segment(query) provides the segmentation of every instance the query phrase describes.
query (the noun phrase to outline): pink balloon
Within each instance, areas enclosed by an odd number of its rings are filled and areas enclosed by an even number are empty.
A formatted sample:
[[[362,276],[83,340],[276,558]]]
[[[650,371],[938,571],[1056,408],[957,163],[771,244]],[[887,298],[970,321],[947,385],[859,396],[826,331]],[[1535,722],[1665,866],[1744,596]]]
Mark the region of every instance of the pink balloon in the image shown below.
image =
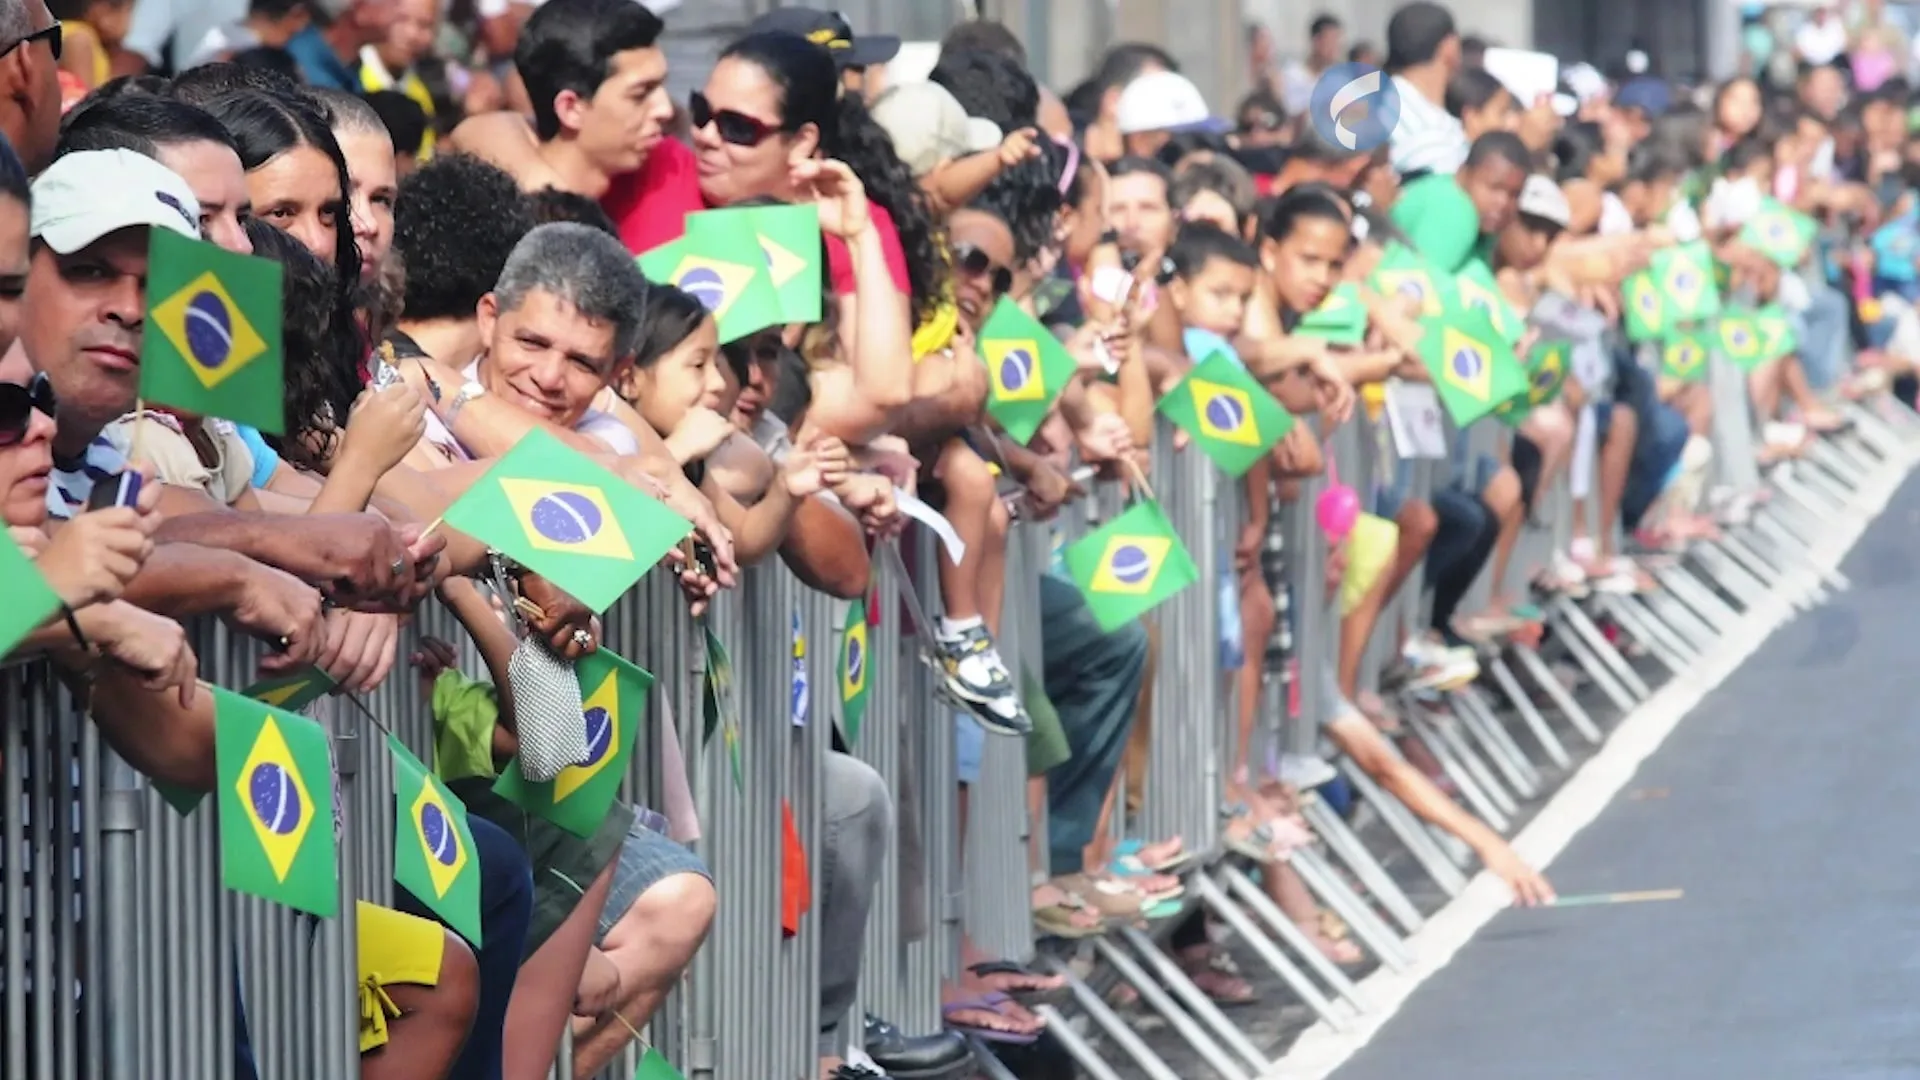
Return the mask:
[[[1342,484],[1331,484],[1319,497],[1316,507],[1316,517],[1319,525],[1331,543],[1338,543],[1349,534],[1360,513],[1360,505],[1358,495],[1352,487]]]

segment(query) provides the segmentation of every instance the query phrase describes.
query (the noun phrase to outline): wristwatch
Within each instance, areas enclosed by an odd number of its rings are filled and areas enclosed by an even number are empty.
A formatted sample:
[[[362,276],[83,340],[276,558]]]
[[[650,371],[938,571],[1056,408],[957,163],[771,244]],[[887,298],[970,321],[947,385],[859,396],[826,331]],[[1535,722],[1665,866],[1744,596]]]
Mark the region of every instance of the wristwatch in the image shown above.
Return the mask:
[[[471,401],[486,395],[486,388],[475,380],[464,383],[448,407],[445,416],[445,423],[451,428],[461,410]]]

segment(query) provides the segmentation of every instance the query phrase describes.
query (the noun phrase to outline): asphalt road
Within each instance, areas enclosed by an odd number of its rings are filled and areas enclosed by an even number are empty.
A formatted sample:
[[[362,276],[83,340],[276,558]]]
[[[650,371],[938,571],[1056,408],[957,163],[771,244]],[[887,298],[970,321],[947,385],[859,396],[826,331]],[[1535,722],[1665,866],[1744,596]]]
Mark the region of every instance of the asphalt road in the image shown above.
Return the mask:
[[[1378,1035],[1335,1074],[1336,1080],[1846,1080],[1920,1077],[1920,673],[1920,481],[1909,480],[1842,566],[1854,587],[1784,627],[1683,721],[1627,788],[1554,862],[1549,874],[1563,895],[1683,888],[1679,900],[1501,913],[1449,965],[1426,982]]]

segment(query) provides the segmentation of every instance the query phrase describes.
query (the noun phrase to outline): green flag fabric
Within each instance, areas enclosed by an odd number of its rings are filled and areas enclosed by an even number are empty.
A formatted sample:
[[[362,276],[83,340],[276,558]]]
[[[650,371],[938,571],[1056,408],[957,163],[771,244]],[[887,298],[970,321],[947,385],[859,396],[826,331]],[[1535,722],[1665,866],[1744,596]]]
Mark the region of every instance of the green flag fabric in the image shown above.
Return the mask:
[[[1797,351],[1798,345],[1797,337],[1786,311],[1777,304],[1769,304],[1758,309],[1754,314],[1754,325],[1761,338],[1762,362],[1778,359]]]
[[[152,229],[149,244],[146,331],[142,336],[138,393],[144,401],[166,405],[197,416],[225,418],[276,435],[285,434],[282,332],[282,268],[276,261],[231,253],[211,243],[190,239],[167,229]]]
[[[839,668],[840,699],[842,704],[842,732],[849,747],[856,742],[861,729],[870,694],[872,678],[872,660],[866,597],[856,598],[850,603],[844,628]]]
[[[479,868],[465,806],[396,736],[388,735],[388,747],[392,763],[395,802],[394,879],[475,947],[482,946]]]
[[[825,286],[822,239],[817,205],[810,203],[775,205],[708,212],[718,214],[731,213],[745,215],[751,223],[765,257],[768,277],[778,302],[780,323],[812,323],[821,321],[823,290]]]
[[[1142,500],[1103,526],[1067,547],[1062,554],[1071,578],[1082,593],[1101,630],[1109,633],[1152,609],[1199,579],[1198,567],[1159,506],[1150,500]]]
[[[335,849],[332,770],[327,734],[316,722],[213,686],[216,720],[216,765],[223,878],[225,886],[323,917],[335,916],[338,906],[338,869]]]
[[[29,556],[6,534],[0,531],[0,580],[7,581],[7,601],[0,609],[0,658],[4,656],[61,609],[61,601]]]
[[[1159,403],[1158,410],[1191,436],[1196,446],[1228,474],[1238,478],[1262,458],[1292,427],[1295,419],[1268,393],[1258,380],[1222,352],[1215,352],[1189,371]]]
[[[691,531],[691,522],[540,429],[525,436],[444,513],[445,524],[505,553],[597,612],[604,611]]]
[[[633,1080],[685,1080],[684,1076],[655,1048],[649,1047],[640,1060]]]
[[[1716,316],[1721,306],[1711,250],[1704,241],[1666,248],[1654,253],[1649,270],[1653,282],[1665,299],[1665,312],[1669,323],[1704,320]]]
[[[1078,367],[1070,354],[1046,327],[1024,312],[1013,299],[1003,296],[980,330],[978,349],[989,375],[990,394],[986,410],[1017,443],[1029,442]]]
[[[245,696],[290,712],[298,712],[309,704],[332,691],[337,685],[333,679],[317,667],[310,667],[302,671],[285,676],[264,680],[247,687],[240,692]]]
[[[1452,279],[1440,273],[1430,262],[1403,245],[1390,242],[1368,280],[1375,293],[1388,298],[1397,297],[1419,302],[1417,316],[1421,318],[1437,317],[1445,311],[1452,296]]]
[[[638,731],[643,723],[654,676],[603,648],[576,661],[576,672],[582,692],[581,710],[589,751],[586,761],[563,769],[553,780],[540,783],[529,781],[522,775],[517,759],[503,769],[492,790],[502,798],[580,837],[591,838],[607,816],[631,760]]]
[[[1526,392],[1528,379],[1513,351],[1480,310],[1461,310],[1426,325],[1420,344],[1420,356],[1444,405],[1457,428],[1462,428],[1487,415],[1507,401]]]
[[[1715,327],[1715,343],[1721,355],[1744,371],[1750,371],[1770,358],[1764,355],[1764,342],[1756,314],[1749,310],[1728,309],[1723,311]]]
[[[1716,345],[1715,336],[1709,327],[1692,327],[1672,332],[1661,344],[1661,372],[1666,376],[1688,382],[1701,382],[1707,377],[1709,370],[1708,361]]]
[[[1456,295],[1461,306],[1478,311],[1485,315],[1503,340],[1510,344],[1517,343],[1526,331],[1525,321],[1513,308],[1502,293],[1492,273],[1484,262],[1472,258],[1455,278]]]
[[[702,745],[710,745],[717,730],[720,734],[737,791],[743,791],[743,776],[734,670],[730,656],[719,636],[708,626],[703,626],[706,650],[707,668],[703,688],[704,731]]]
[[[1527,380],[1526,392],[1509,400],[1494,410],[1494,414],[1510,426],[1518,427],[1534,410],[1550,403],[1559,396],[1570,368],[1571,343],[1562,339],[1537,343],[1524,363]]]
[[[781,321],[781,303],[768,271],[768,258],[761,244],[755,219],[736,211],[708,211],[687,215],[683,238],[643,254],[638,263],[650,279],[672,284],[700,300],[715,317],[720,342],[724,344]]]
[[[1658,340],[1664,336],[1669,321],[1668,306],[1659,286],[1650,270],[1642,270],[1629,275],[1622,283],[1622,310],[1628,339],[1635,343]]]
[[[1762,200],[1759,210],[1750,218],[1739,234],[1739,241],[1783,268],[1796,267],[1805,259],[1818,231],[1818,225],[1811,217],[1782,203],[1770,196]]]
[[[1480,226],[1477,210],[1454,176],[1449,174],[1433,174],[1405,185],[1388,213],[1392,221],[1422,255],[1431,260],[1438,271],[1449,276],[1458,271],[1471,255],[1480,238]]]
[[[1322,339],[1332,344],[1351,346],[1360,344],[1364,339],[1368,321],[1368,314],[1356,286],[1351,283],[1341,283],[1332,290],[1318,308],[1303,315],[1293,332],[1297,336]]]

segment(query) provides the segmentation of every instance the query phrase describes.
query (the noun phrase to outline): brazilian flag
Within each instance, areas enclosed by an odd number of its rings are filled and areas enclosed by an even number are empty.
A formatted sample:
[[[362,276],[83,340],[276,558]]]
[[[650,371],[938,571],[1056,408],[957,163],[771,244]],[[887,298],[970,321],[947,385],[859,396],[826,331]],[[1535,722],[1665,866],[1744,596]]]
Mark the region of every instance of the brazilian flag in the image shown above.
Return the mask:
[[[1438,317],[1446,310],[1452,299],[1453,284],[1427,260],[1404,245],[1390,243],[1369,279],[1369,284],[1377,294],[1389,298],[1397,297],[1417,304],[1416,317],[1422,319]]]
[[[276,435],[285,433],[282,333],[282,267],[275,261],[231,253],[211,243],[190,239],[166,229],[152,229],[149,250],[146,325],[142,338],[139,394],[144,401],[169,406],[198,417],[220,417]]]
[[[1792,268],[1804,261],[1818,232],[1818,225],[1813,218],[1770,197],[1762,199],[1760,207],[1741,230],[1738,240],[1783,268]]]
[[[1461,306],[1478,311],[1485,315],[1498,334],[1510,344],[1517,343],[1526,331],[1525,321],[1513,308],[1499,288],[1496,280],[1484,262],[1472,258],[1455,278],[1457,298]]]
[[[1160,402],[1158,409],[1191,437],[1196,445],[1226,473],[1235,477],[1243,475],[1291,430],[1295,420],[1250,373],[1223,353],[1216,352],[1190,370]]]
[[[1797,336],[1785,310],[1779,304],[1769,304],[1758,309],[1753,316],[1755,328],[1760,335],[1762,343],[1761,350],[1763,360],[1775,360],[1796,352],[1798,348]]]
[[[822,318],[822,294],[825,286],[822,239],[817,206],[811,203],[789,205],[775,205],[705,212],[711,214],[740,214],[746,216],[756,235],[766,260],[768,276],[780,308],[779,323],[815,323]]]
[[[603,612],[692,530],[692,523],[546,432],[536,429],[524,437],[445,511],[444,522],[518,561],[595,611]]]
[[[1527,378],[1510,344],[1499,334],[1483,312],[1473,309],[1456,309],[1445,318],[1428,323],[1419,345],[1419,356],[1455,426],[1462,429],[1527,391]]]
[[[223,879],[228,888],[262,897],[321,917],[333,917],[338,910],[338,875],[334,831],[332,768],[327,734],[317,723],[214,686],[216,764]]]
[[[1750,371],[1771,358],[1764,354],[1765,341],[1759,327],[1757,315],[1753,311],[1728,309],[1722,313],[1714,328],[1715,343],[1721,355],[1744,371]]]
[[[1078,367],[1070,354],[1046,327],[1024,312],[1012,298],[1003,296],[979,331],[978,351],[988,370],[990,394],[986,410],[1017,443],[1029,442]]]
[[[854,599],[849,607],[844,628],[839,669],[840,697],[842,704],[842,730],[849,747],[857,740],[869,699],[873,676],[870,633],[865,596]]]
[[[482,945],[479,866],[465,806],[396,736],[388,735],[388,747],[392,764],[395,801],[394,879],[476,947]]]
[[[318,667],[309,667],[303,671],[258,682],[240,691],[243,696],[289,712],[297,712],[335,688],[336,682]],[[185,816],[194,811],[204,799],[204,794],[162,780],[152,780],[151,787],[180,815]]]
[[[1570,370],[1572,344],[1564,339],[1537,343],[1526,361],[1527,388],[1525,393],[1510,400],[1495,410],[1495,415],[1511,426],[1518,426],[1536,409],[1550,403],[1559,396]]]
[[[9,582],[7,602],[0,610],[0,658],[4,658],[10,650],[61,609],[61,600],[27,554],[6,534],[0,531],[0,578]]]
[[[1103,526],[1067,547],[1062,554],[1071,578],[1078,587],[1102,631],[1109,633],[1147,612],[1199,579],[1197,566],[1161,508],[1151,500],[1142,500]]]
[[[552,781],[535,783],[523,777],[517,759],[504,769],[492,789],[502,798],[581,837],[591,838],[607,816],[631,760],[638,731],[644,722],[654,676],[603,648],[577,660],[576,673],[582,690],[581,715],[589,748],[586,760],[562,770]]]
[[[1642,270],[1629,275],[1622,284],[1622,310],[1628,339],[1636,343],[1662,339],[1671,320],[1669,306],[1654,275],[1651,270]]]
[[[688,215],[683,237],[640,256],[639,264],[648,278],[676,286],[699,300],[714,316],[722,345],[782,321],[782,304],[769,275],[768,260],[753,220],[736,212],[707,212]]]
[[[1696,326],[1671,332],[1661,344],[1661,372],[1668,377],[1691,383],[1703,381],[1709,373],[1708,362],[1716,345],[1715,335],[1710,328]]]
[[[1711,250],[1703,240],[1670,247],[1654,253],[1648,270],[1653,282],[1665,299],[1664,309],[1670,323],[1705,320],[1717,315],[1720,309],[1720,298]]]
[[[1319,307],[1302,315],[1293,332],[1297,336],[1318,338],[1337,345],[1358,345],[1363,341],[1368,323],[1368,314],[1356,286],[1351,283],[1341,283],[1330,291]]]

